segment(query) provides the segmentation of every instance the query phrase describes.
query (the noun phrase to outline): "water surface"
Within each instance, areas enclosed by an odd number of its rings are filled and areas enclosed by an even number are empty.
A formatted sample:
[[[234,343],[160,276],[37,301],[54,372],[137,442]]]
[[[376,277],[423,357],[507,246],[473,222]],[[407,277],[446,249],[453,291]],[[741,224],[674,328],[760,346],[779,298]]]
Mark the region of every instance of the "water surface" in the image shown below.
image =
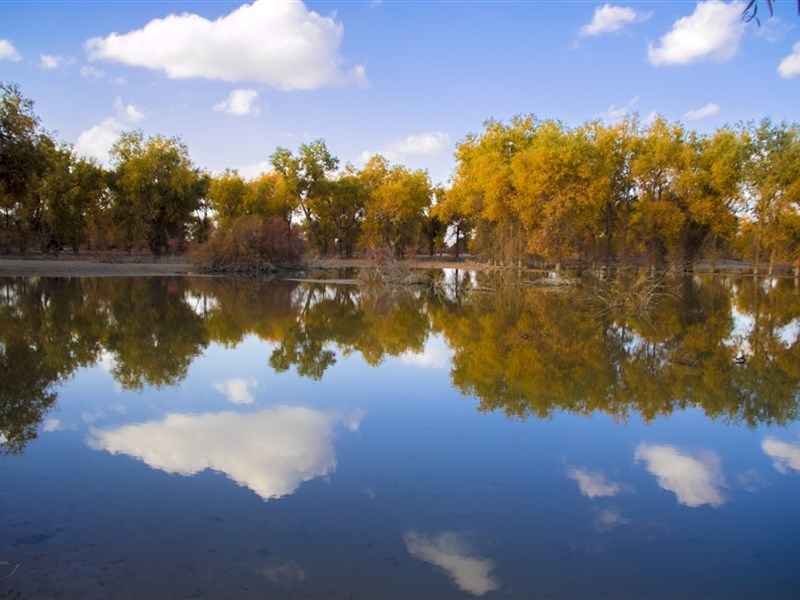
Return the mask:
[[[431,288],[380,291],[351,286],[204,278],[0,279],[0,578],[0,597],[51,598],[795,598],[800,580],[800,425],[800,292],[792,280],[697,278],[681,281],[644,313],[601,309],[591,291],[503,287],[490,294],[476,276],[448,272]]]

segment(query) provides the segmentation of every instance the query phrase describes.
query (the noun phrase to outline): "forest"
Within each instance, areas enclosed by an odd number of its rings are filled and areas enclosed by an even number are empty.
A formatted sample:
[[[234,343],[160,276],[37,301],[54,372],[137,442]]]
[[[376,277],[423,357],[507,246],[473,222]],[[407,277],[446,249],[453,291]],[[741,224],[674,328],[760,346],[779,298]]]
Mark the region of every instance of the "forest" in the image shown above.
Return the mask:
[[[659,117],[644,123],[635,116],[610,124],[597,120],[574,127],[528,115],[506,121],[488,120],[480,133],[467,135],[455,148],[456,171],[447,185],[434,185],[425,170],[411,170],[376,154],[361,167],[341,163],[322,139],[302,145],[295,151],[278,147],[269,158],[270,170],[250,180],[233,170],[212,174],[196,166],[181,139],[132,131],[122,134],[112,149],[107,167],[79,156],[44,128],[30,101],[15,84],[0,85],[0,253],[149,252],[156,256],[192,251],[210,263],[226,264],[249,260],[296,261],[305,256],[386,256],[400,258],[421,254],[465,254],[498,265],[563,267],[632,264],[691,269],[697,262],[733,258],[751,262],[756,273],[790,266],[800,273],[800,129],[796,123],[741,123],[704,134]]]

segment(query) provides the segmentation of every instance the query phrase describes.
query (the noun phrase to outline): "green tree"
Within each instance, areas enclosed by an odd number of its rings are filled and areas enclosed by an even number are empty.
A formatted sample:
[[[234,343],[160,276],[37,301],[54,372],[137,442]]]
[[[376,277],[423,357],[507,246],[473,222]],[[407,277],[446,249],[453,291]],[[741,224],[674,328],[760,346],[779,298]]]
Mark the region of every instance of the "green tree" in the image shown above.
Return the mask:
[[[145,139],[141,132],[130,132],[122,134],[112,149],[111,154],[115,169],[112,187],[114,191],[114,209],[123,230],[126,245],[129,249],[138,239],[145,239],[150,249],[155,255],[159,255],[167,249],[169,237],[173,236],[181,242],[185,239],[188,225],[194,213],[199,207],[203,193],[201,172],[192,165],[186,146],[177,139],[158,136]]]

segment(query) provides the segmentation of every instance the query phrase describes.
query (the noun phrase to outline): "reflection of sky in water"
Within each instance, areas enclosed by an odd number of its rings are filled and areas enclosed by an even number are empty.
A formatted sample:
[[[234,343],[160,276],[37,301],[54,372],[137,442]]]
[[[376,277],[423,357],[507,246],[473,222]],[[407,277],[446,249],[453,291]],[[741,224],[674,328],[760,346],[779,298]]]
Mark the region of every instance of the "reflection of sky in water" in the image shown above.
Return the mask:
[[[23,563],[13,582],[25,597],[108,597],[108,590],[122,584],[132,597],[330,597],[332,592],[356,598],[589,598],[603,592],[617,598],[690,598],[701,588],[705,598],[760,597],[793,598],[800,579],[791,560],[800,521],[800,430],[797,425],[745,427],[711,419],[698,409],[678,410],[647,423],[634,411],[625,418],[556,412],[549,418],[509,419],[501,411],[480,412],[476,398],[464,398],[451,382],[454,354],[443,335],[432,333],[420,352],[404,351],[372,368],[357,351],[338,358],[319,381],[297,375],[295,367],[279,374],[268,365],[276,344],[248,334],[237,346],[209,343],[178,385],[125,390],[113,380],[114,356],[104,351],[97,366],[81,369],[58,386],[59,401],[39,425],[40,435],[20,457],[0,457],[0,475],[7,484],[0,491],[0,559]],[[779,330],[780,339],[789,346],[797,337],[797,319]],[[733,313],[734,335],[747,335],[747,315]],[[646,352],[645,341],[631,331],[627,350]],[[195,313],[203,298],[188,294]]]

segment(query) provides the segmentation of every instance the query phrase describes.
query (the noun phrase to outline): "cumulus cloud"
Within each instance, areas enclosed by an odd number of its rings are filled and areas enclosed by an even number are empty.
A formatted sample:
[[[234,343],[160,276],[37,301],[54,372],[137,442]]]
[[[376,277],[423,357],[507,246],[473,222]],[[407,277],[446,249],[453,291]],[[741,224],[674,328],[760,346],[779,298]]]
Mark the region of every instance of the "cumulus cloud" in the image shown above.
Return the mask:
[[[492,561],[475,555],[470,550],[460,534],[453,532],[444,532],[433,536],[409,530],[404,536],[404,541],[408,552],[413,557],[433,565],[445,571],[459,589],[476,596],[481,596],[500,587],[496,579],[491,576],[491,572],[494,566]]]
[[[614,482],[609,481],[603,473],[579,468],[572,468],[567,472],[567,476],[578,484],[581,494],[589,498],[608,497],[617,495],[622,489],[620,485]]]
[[[132,104],[127,104],[119,97],[117,97],[114,102],[114,109],[118,117],[133,123],[139,122],[144,119],[144,115],[139,108]]]
[[[117,96],[113,106],[116,116],[106,118],[98,124],[91,127],[80,134],[75,145],[75,151],[80,155],[94,159],[103,164],[109,164],[111,149],[125,128],[125,123],[134,124],[144,119],[144,115],[140,109],[134,105],[124,103],[122,99]]]
[[[581,28],[580,33],[581,37],[589,37],[618,31],[628,25],[647,19],[651,15],[638,13],[633,9],[628,7],[605,4],[596,8],[593,15],[592,21]]]
[[[450,141],[449,137],[446,133],[435,131],[409,135],[409,136],[389,146],[387,153],[393,155],[402,157],[407,156],[430,156],[439,154],[447,150],[450,145]]]
[[[622,106],[612,105],[601,115],[602,118],[612,124],[620,121],[634,112],[639,102],[639,96],[635,96]]]
[[[42,54],[40,56],[40,68],[47,70],[53,70],[57,69],[66,63],[66,59],[63,57],[58,55]]]
[[[675,21],[671,30],[667,33],[655,44],[650,44],[648,51],[649,62],[655,66],[670,65],[682,65],[702,60],[726,61],[732,58],[738,50],[741,39],[745,30],[745,24],[742,19],[743,3],[739,1],[728,3],[717,0],[707,0],[697,4],[692,14]]]
[[[314,89],[333,84],[365,81],[365,70],[359,65],[345,72],[338,51],[343,37],[343,25],[331,17],[324,17],[309,9],[300,1],[284,2],[257,0],[213,21],[192,13],[174,14],[151,21],[140,29],[91,39],[85,43],[90,60],[104,60],[161,71],[172,79],[195,78],[229,81],[257,81],[283,90]]]
[[[790,469],[796,471],[800,471],[800,445],[790,443],[771,437],[766,437],[762,443],[762,449],[773,461],[773,465],[780,473],[787,473]]]
[[[225,99],[214,105],[213,109],[218,112],[224,112],[231,115],[237,116],[241,116],[253,114],[257,114],[261,111],[255,104],[258,97],[258,91],[250,89],[236,89],[231,91]]]
[[[0,61],[5,60],[13,62],[17,62],[21,61],[22,57],[11,42],[5,39],[0,39]]]
[[[337,418],[320,411],[301,407],[281,406],[249,414],[226,412],[193,415],[169,414],[163,420],[131,425],[109,430],[92,429],[88,441],[89,447],[115,454],[126,454],[142,461],[152,468],[172,474],[188,476],[207,470],[219,471],[236,483],[249,489],[265,500],[291,495],[304,482],[333,473],[336,465],[333,441],[333,429]]]
[[[792,52],[782,60],[778,67],[778,71],[781,77],[786,79],[800,76],[800,42],[794,44]]]
[[[718,507],[725,502],[721,491],[725,484],[720,467],[719,457],[712,453],[706,453],[700,456],[694,456],[681,452],[673,446],[643,444],[638,446],[635,452],[635,460],[644,462],[648,471],[655,476],[660,487],[675,494],[679,503],[691,507],[707,505]]]
[[[359,162],[365,163],[374,155],[379,153],[391,161],[401,161],[409,159],[432,157],[441,155],[451,148],[450,136],[445,133],[438,131],[411,134],[402,139],[390,143],[378,151],[366,150],[359,155]]]
[[[595,519],[595,525],[598,530],[604,532],[608,531],[616,527],[628,524],[630,521],[626,518],[616,509],[605,509],[598,512]]]
[[[256,388],[258,383],[255,379],[232,378],[212,385],[219,392],[224,395],[229,402],[238,405],[245,405],[254,403],[254,398],[251,390]]]
[[[91,127],[80,134],[75,145],[75,151],[80,155],[94,159],[104,164],[108,164],[110,151],[122,132],[124,127],[117,119],[110,117],[105,119],[98,124]]]
[[[689,121],[695,121],[704,119],[718,115],[720,111],[720,105],[710,102],[696,109],[689,110],[684,114],[684,118]]]
[[[81,77],[88,79],[101,79],[105,77],[105,74],[102,70],[90,65],[83,65],[80,69],[80,73]]]
[[[271,163],[267,160],[242,166],[236,169],[244,179],[253,179],[258,177],[264,173],[270,171],[272,167]]]

